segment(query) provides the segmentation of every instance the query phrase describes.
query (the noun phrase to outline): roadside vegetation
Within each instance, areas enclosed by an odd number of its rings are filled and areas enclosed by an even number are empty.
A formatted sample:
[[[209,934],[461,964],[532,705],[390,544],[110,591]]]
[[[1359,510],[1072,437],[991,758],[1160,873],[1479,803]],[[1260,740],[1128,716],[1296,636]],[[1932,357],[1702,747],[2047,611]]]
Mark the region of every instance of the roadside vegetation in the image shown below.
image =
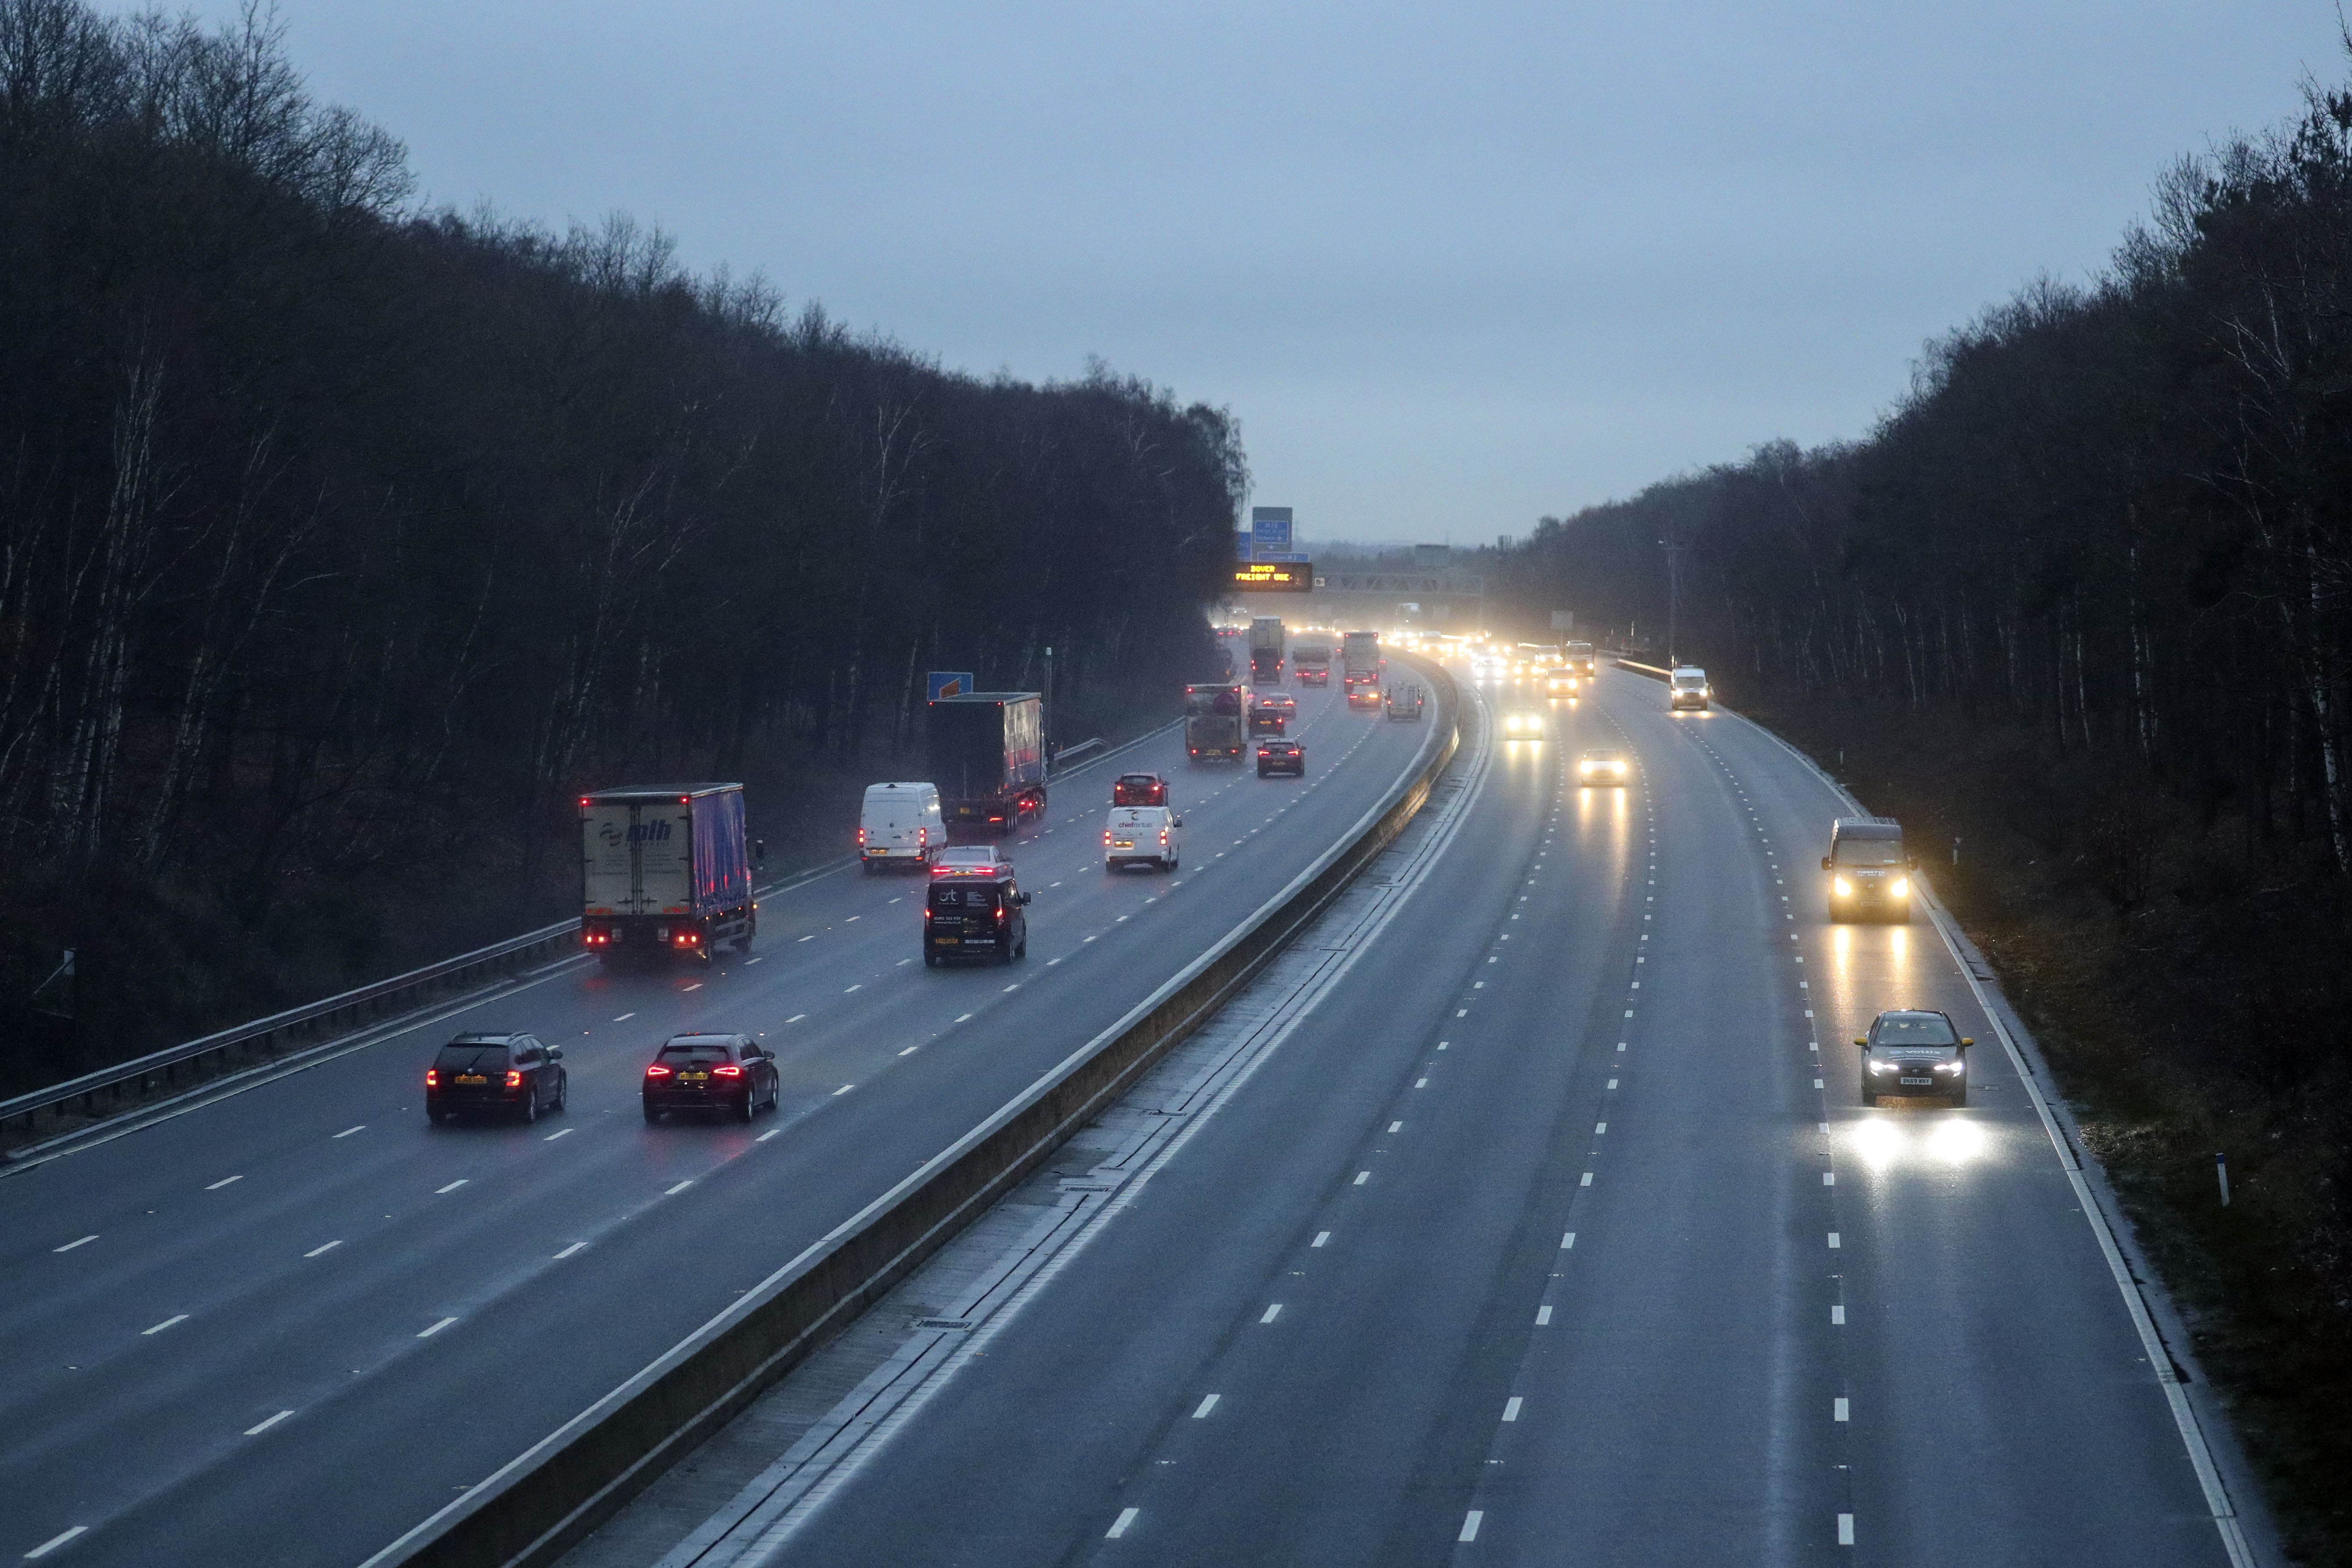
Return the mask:
[[[1040,688],[1074,721],[1170,692],[1212,655],[1199,607],[1218,590],[1246,471],[1230,417],[1098,367],[1067,384],[975,379],[786,300],[761,278],[687,272],[667,236],[621,216],[558,235],[487,215],[415,209],[402,144],[353,113],[310,100],[266,11],[217,32],[163,13],[109,18],[77,0],[0,0],[0,847],[13,875],[0,940],[0,1093],[131,1054],[562,914],[577,869],[569,800],[585,786],[680,775],[743,778],[772,849],[843,843],[855,786],[918,747],[927,669],[971,670],[984,687]],[[79,950],[76,1029],[60,1037],[26,1010],[65,947]]]
[[[1774,443],[1739,464],[1664,481],[1630,500],[1549,520],[1496,566],[1528,625],[1553,607],[1664,644],[1671,620],[1680,658],[1704,665],[1725,699],[1803,743],[1874,808],[1902,817],[1934,880],[2025,1009],[2195,1331],[2203,1364],[2226,1387],[2296,1551],[2311,1563],[2352,1563],[2352,90],[2312,87],[2294,122],[2178,164],[2158,181],[2152,216],[2087,286],[2042,281],[1928,348],[1910,392],[1864,439],[1810,451]],[[2234,1203],[2219,1206],[2214,1153],[2228,1156]]]

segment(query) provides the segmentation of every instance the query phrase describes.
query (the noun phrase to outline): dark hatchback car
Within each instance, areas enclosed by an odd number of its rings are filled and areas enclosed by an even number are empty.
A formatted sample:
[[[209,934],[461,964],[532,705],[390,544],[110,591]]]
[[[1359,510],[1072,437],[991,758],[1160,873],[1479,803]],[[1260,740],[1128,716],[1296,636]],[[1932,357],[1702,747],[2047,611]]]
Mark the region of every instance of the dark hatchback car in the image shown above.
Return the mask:
[[[1940,1012],[1908,1010],[1881,1013],[1873,1023],[1869,1035],[1854,1040],[1861,1051],[1860,1100],[1864,1106],[1875,1106],[1882,1096],[1946,1097],[1957,1107],[1968,1103],[1967,1050],[1973,1045],[1973,1038],[1958,1036],[1948,1016]]]
[[[988,863],[961,864],[950,857],[933,867],[924,910],[923,953],[926,965],[935,967],[953,959],[982,958],[1006,963],[1026,956],[1026,908],[1031,896],[1019,890],[1011,861],[999,858]]]
[[[1304,750],[1298,742],[1286,739],[1271,739],[1260,743],[1256,750],[1256,770],[1258,776],[1265,777],[1274,773],[1284,773],[1303,777],[1305,771]]]
[[[686,1034],[667,1039],[646,1070],[642,1093],[645,1120],[656,1123],[666,1111],[719,1110],[740,1121],[750,1122],[760,1109],[775,1110],[780,1093],[780,1078],[772,1055],[741,1034]]]
[[[469,1034],[458,1036],[443,1047],[425,1079],[427,1117],[434,1125],[443,1125],[452,1115],[492,1113],[530,1123],[541,1112],[560,1113],[568,1106],[568,1078],[560,1047],[547,1047],[529,1034]]]
[[[1168,804],[1168,782],[1160,775],[1150,773],[1123,774],[1115,781],[1111,804],[1115,805],[1164,805]]]

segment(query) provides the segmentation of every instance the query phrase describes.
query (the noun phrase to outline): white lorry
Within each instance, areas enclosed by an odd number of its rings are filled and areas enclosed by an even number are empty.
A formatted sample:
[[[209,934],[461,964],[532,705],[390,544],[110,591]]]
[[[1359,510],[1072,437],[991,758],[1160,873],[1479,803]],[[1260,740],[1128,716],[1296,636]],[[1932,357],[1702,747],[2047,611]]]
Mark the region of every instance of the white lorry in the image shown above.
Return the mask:
[[[870,784],[864,795],[857,837],[862,865],[869,875],[895,863],[922,868],[948,841],[940,792],[934,784],[924,782],[897,782]]]

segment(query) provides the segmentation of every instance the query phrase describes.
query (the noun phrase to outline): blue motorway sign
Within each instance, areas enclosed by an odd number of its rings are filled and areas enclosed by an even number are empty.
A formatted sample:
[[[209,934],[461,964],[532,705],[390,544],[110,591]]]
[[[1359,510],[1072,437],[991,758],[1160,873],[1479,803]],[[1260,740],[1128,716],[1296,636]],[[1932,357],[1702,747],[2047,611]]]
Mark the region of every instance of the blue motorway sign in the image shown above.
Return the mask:
[[[928,700],[936,701],[945,698],[970,694],[974,689],[973,676],[969,672],[952,672],[927,671]]]

